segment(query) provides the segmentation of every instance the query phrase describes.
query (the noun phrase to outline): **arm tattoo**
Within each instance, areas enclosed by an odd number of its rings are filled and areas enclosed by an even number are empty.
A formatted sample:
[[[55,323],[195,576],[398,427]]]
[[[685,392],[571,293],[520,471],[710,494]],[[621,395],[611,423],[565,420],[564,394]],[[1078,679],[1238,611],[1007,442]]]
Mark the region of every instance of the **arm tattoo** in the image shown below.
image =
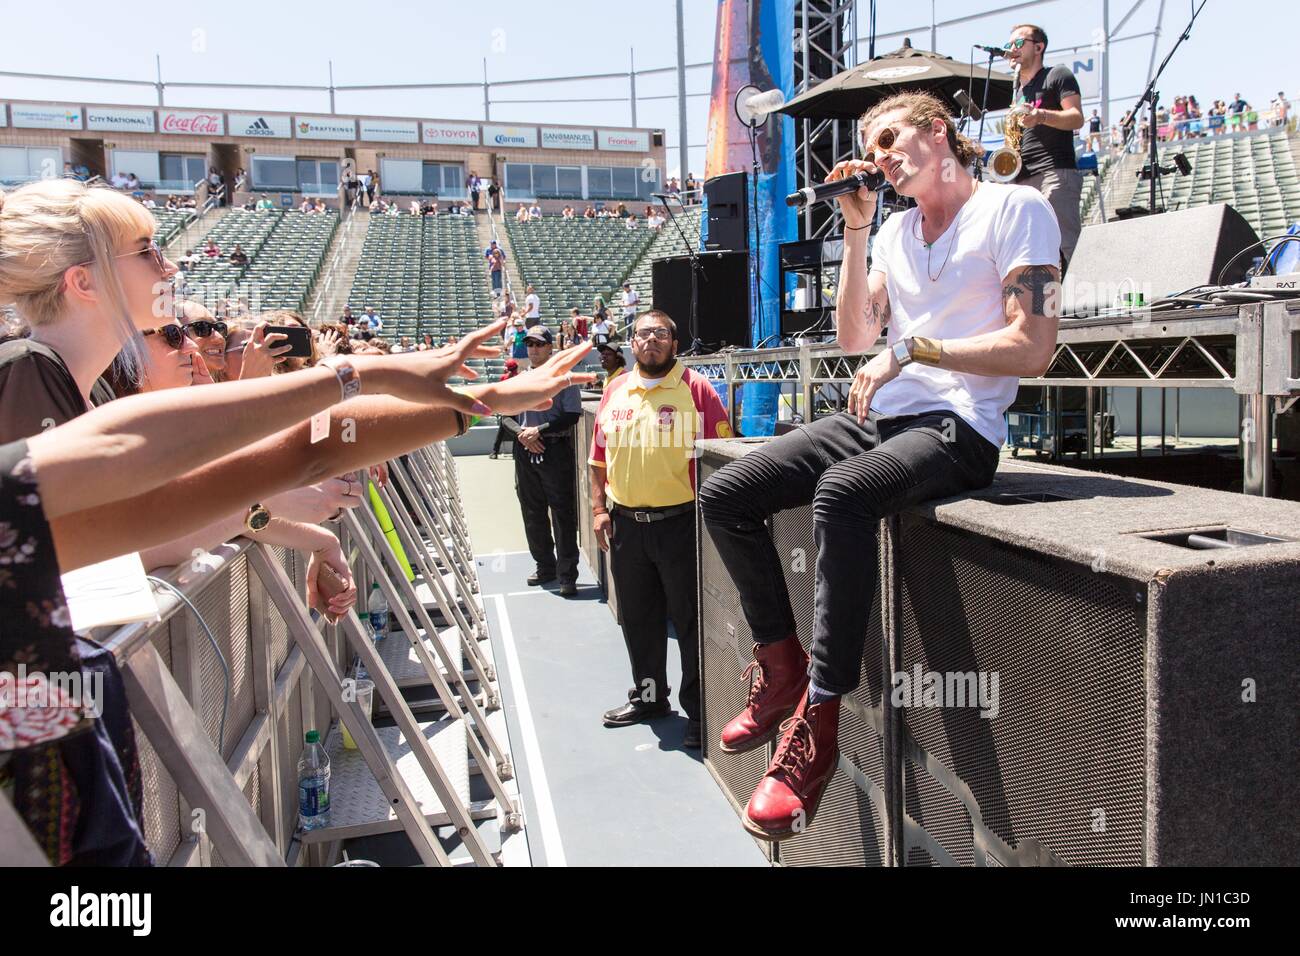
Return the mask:
[[[878,301],[873,298],[869,302],[870,321],[874,324],[878,323],[882,329],[888,326],[892,313],[888,302],[885,303],[883,309]]]
[[[1043,265],[1035,265],[1024,268],[1019,277],[1019,281],[1029,288],[1032,298],[1031,306],[1033,314],[1045,314],[1045,300],[1048,287],[1056,283],[1055,271],[1052,267]]]
[[[1058,286],[1055,271],[1051,266],[1035,265],[1024,268],[1015,279],[1007,283],[1002,290],[1004,299],[1009,297],[1020,298],[1027,290],[1031,295],[1030,310],[1031,314],[1045,314],[1048,294]]]

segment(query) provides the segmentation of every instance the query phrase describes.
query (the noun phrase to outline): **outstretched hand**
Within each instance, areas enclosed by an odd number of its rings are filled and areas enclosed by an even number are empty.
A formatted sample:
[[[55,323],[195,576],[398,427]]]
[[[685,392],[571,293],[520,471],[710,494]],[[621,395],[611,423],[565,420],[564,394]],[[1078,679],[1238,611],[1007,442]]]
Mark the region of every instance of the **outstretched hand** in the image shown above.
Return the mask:
[[[542,365],[502,382],[483,386],[477,393],[496,414],[511,415],[530,410],[544,410],[552,406],[551,398],[566,387],[594,382],[596,378],[594,374],[573,372],[574,367],[590,352],[592,345],[588,342],[556,353]]]

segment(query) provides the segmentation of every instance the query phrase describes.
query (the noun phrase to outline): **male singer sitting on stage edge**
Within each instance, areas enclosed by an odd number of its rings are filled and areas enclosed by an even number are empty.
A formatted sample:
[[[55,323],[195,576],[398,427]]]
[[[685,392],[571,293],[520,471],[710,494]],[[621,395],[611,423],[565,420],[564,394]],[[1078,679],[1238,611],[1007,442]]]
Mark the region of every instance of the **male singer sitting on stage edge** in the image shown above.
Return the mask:
[[[838,342],[849,353],[865,353],[887,327],[887,347],[855,373],[846,411],[804,425],[717,471],[698,495],[704,522],[737,587],[754,640],[755,665],[747,708],[721,730],[720,748],[728,752],[747,752],[780,735],[774,758],[748,803],[744,826],[757,837],[781,841],[807,828],[836,765],[840,697],[857,688],[872,595],[877,587],[878,521],[919,502],[990,485],[1006,434],[1003,413],[1015,397],[1019,376],[1041,376],[1049,365],[1056,341],[1060,233],[1052,208],[1030,187],[976,181],[967,168],[979,148],[958,134],[942,103],[928,94],[908,93],[885,99],[861,119],[865,161],[841,162],[827,180],[880,169],[898,194],[915,198],[918,207],[888,217],[875,240],[869,273],[866,253],[878,196],[864,189],[839,197],[845,223],[843,269],[837,304]],[[773,513],[812,502],[817,555],[811,662],[800,645],[780,560],[764,522]]]

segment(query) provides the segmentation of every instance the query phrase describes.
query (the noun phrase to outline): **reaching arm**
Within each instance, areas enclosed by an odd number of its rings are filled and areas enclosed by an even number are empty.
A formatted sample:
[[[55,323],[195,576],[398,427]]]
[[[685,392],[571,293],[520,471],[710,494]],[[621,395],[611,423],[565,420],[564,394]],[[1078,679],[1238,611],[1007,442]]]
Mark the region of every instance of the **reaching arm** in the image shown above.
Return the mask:
[[[1033,113],[1039,123],[1064,131],[1073,131],[1079,129],[1084,125],[1085,121],[1081,105],[1081,97],[1077,94],[1072,94],[1061,97],[1061,109],[1057,110],[1038,108]]]
[[[1060,294],[1059,271],[1055,266],[1030,265],[1012,270],[1003,280],[1003,299],[1007,325],[999,330],[968,338],[944,340],[939,367],[953,371],[992,376],[1036,377],[1045,373],[1054,354],[1059,320]]]
[[[338,401],[340,385],[333,369],[314,367],[287,375],[130,396],[99,407],[63,425],[31,437],[27,444],[40,481],[42,503],[47,519],[139,494],[203,464],[305,420]],[[496,351],[483,348],[482,341],[500,330],[495,323],[465,337],[458,345],[408,356],[359,356],[352,359],[364,390],[469,411],[475,399],[449,391],[445,380],[461,371],[467,358]],[[207,512],[211,521],[225,512]],[[88,471],[94,471],[95,481],[85,481]]]
[[[305,421],[133,497],[49,517],[61,569],[65,571],[124,553],[155,547],[226,518],[271,495],[365,467],[456,434],[459,425],[455,412],[384,396],[358,398],[330,409],[329,437],[313,445],[310,441],[310,421]],[[588,351],[579,348],[560,353],[532,374],[466,390],[507,413],[549,405],[549,397],[568,385],[567,373]],[[590,381],[594,376],[574,373],[572,382]],[[44,496],[45,477],[37,461],[37,472]],[[304,373],[294,372],[280,378],[292,378]],[[162,514],[164,521],[147,519]]]

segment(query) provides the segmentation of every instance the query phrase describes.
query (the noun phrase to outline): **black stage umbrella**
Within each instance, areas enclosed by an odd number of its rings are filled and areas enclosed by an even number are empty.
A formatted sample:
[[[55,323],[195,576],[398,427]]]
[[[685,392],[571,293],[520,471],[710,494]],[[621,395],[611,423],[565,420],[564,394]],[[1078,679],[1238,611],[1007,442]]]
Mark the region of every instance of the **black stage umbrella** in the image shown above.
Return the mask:
[[[952,116],[961,112],[954,97],[958,89],[968,93],[976,106],[981,105],[986,77],[990,75],[985,61],[974,65],[932,52],[912,48],[906,38],[901,48],[836,75],[794,98],[778,111],[792,117],[819,120],[845,119],[855,120],[877,103],[895,93],[924,91],[937,95],[949,106]],[[1013,76],[993,70],[989,84],[987,110],[1009,109],[1013,93]]]

